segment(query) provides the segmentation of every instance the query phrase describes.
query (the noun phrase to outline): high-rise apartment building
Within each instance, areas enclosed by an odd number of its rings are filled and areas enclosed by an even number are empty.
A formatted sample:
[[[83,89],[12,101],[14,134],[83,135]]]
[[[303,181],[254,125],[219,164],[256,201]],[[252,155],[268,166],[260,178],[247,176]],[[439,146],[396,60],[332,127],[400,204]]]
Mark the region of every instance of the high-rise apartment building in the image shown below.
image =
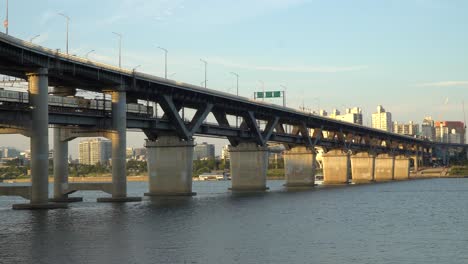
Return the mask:
[[[226,160],[230,160],[229,145],[224,145],[226,146],[223,146],[221,153],[221,159]]]
[[[435,123],[431,116],[424,118],[421,127],[421,134],[422,138],[434,141],[436,140]]]
[[[194,151],[193,160],[213,159],[215,158],[215,147],[213,144],[209,144],[205,142],[201,143],[203,144],[199,144],[194,147]]]
[[[435,127],[436,141],[444,143],[457,143],[464,144],[465,142],[465,125],[463,122],[457,121],[438,121],[436,122],[435,123]]]
[[[87,140],[79,142],[79,163],[81,164],[94,165],[99,163],[102,164],[107,164],[111,156],[111,141],[98,138],[96,139]]]
[[[392,117],[390,112],[386,112],[384,108],[380,105],[377,108],[377,112],[372,114],[372,127],[374,128],[383,130],[388,132],[392,132],[393,125],[392,122]]]
[[[404,135],[413,136],[415,136],[419,134],[419,125],[414,123],[413,121],[409,121],[409,123],[405,124],[401,124],[397,122],[394,122],[393,125],[393,132]]]

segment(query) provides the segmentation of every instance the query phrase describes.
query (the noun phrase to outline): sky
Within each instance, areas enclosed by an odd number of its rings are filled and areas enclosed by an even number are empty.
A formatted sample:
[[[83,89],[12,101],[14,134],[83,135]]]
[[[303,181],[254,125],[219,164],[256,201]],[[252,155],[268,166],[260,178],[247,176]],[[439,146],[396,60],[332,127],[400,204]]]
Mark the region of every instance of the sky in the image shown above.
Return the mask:
[[[89,59],[118,65],[118,39],[112,32],[123,34],[122,55],[122,66],[131,69],[139,65],[138,71],[164,77],[164,53],[157,46],[168,49],[168,75],[175,80],[198,85],[204,80],[204,65],[201,58],[208,62],[208,88],[235,94],[236,80],[230,72],[239,73],[240,96],[253,97],[253,91],[269,90],[282,90],[281,85],[286,87],[286,105],[296,108],[303,105],[314,110],[321,108],[329,112],[334,108],[341,110],[355,106],[363,108],[364,124],[370,124],[371,115],[379,104],[392,114],[394,121],[403,122],[413,121],[420,123],[426,115],[438,120],[464,120],[463,101],[468,98],[468,14],[468,1],[457,0],[220,0],[96,0],[9,0],[9,34],[25,40],[40,34],[33,42],[51,48],[65,50],[66,36],[66,19],[57,13],[67,14],[71,18],[69,38],[70,53],[82,56],[93,49]],[[29,141],[22,136],[1,135],[0,144],[28,149]],[[130,132],[127,141],[129,147],[143,147],[142,133]],[[217,151],[228,141],[202,138],[196,140],[216,143]],[[5,0],[0,0],[0,19],[5,20]],[[77,156],[76,146],[79,140],[73,140],[70,149],[71,154]],[[281,104],[281,100],[272,102]]]

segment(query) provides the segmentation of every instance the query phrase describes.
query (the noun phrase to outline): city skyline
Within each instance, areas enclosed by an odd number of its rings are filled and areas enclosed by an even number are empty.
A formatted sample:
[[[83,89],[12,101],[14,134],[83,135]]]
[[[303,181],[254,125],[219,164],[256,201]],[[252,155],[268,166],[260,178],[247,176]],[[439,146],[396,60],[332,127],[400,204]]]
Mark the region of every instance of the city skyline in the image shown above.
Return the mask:
[[[157,46],[168,49],[168,77],[175,80],[198,85],[204,80],[204,65],[198,60],[202,58],[208,62],[208,88],[235,93],[236,79],[229,72],[240,74],[239,86],[240,96],[252,97],[254,91],[262,90],[259,80],[264,83],[265,90],[278,90],[282,84],[287,87],[287,105],[296,108],[304,103],[306,107],[327,109],[357,106],[362,107],[364,124],[368,123],[373,110],[378,103],[386,106],[397,121],[420,120],[429,115],[436,120],[464,120],[462,102],[468,92],[462,89],[468,87],[466,73],[468,52],[463,48],[468,42],[467,37],[459,34],[468,22],[464,12],[468,3],[461,1],[395,1],[377,4],[370,1],[360,1],[353,3],[340,3],[343,7],[335,11],[333,1],[237,1],[233,3],[210,1],[199,3],[187,1],[108,1],[92,2],[93,10],[90,1],[68,2],[54,0],[40,2],[10,1],[9,12],[9,34],[27,40],[39,35],[33,42],[47,47],[65,49],[65,20],[57,14],[64,13],[70,17],[70,53],[84,57],[87,53],[90,59],[118,65],[118,39],[111,33],[116,30],[123,35],[122,66],[131,69],[140,64],[139,71],[164,77],[164,54]],[[0,144],[24,141],[23,147],[30,145],[24,137],[3,135]],[[143,146],[142,138],[130,132],[128,146]],[[226,140],[200,139],[216,144],[217,154]],[[71,144],[71,154],[76,153],[77,140]],[[156,34],[142,34],[135,26]],[[106,17],[100,14],[101,7],[106,6]],[[0,9],[4,10],[4,2],[0,2]],[[284,21],[280,25],[273,21]]]

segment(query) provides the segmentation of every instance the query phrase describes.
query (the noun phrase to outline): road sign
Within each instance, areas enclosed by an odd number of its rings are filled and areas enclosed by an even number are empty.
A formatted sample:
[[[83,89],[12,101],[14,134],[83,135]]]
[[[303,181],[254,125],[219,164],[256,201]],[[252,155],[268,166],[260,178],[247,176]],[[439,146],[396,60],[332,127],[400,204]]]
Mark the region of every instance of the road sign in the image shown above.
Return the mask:
[[[279,91],[267,91],[265,92],[256,92],[255,94],[255,98],[278,98],[282,97],[281,94],[283,92]]]

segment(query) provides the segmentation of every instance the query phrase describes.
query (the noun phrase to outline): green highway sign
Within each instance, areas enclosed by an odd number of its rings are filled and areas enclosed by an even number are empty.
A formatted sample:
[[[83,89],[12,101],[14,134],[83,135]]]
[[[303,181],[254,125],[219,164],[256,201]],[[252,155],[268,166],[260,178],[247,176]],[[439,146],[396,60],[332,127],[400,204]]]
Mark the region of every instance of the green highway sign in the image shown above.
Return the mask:
[[[283,92],[279,91],[268,91],[264,92],[255,92],[255,98],[277,98],[282,97],[281,94]]]

